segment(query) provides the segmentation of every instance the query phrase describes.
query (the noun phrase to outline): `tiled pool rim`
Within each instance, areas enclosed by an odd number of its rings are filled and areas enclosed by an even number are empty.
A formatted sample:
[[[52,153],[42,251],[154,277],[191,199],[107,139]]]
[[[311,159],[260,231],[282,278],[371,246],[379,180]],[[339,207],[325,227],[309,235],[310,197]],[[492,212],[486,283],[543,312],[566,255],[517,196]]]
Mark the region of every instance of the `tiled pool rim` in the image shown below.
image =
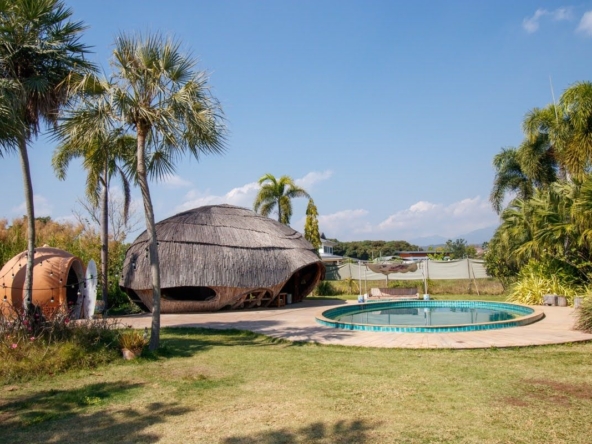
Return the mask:
[[[382,332],[413,333],[434,333],[475,331],[508,328],[522,326],[534,323],[544,317],[544,312],[540,309],[530,307],[523,305],[500,302],[478,301],[395,301],[364,303],[356,305],[348,305],[326,310],[316,316],[316,322],[325,326],[342,329],[351,330]],[[370,310],[394,308],[431,308],[433,307],[481,308],[498,309],[509,309],[525,314],[519,318],[503,321],[472,324],[465,324],[450,326],[435,325],[431,326],[410,326],[376,325],[344,322],[333,319],[333,317]]]

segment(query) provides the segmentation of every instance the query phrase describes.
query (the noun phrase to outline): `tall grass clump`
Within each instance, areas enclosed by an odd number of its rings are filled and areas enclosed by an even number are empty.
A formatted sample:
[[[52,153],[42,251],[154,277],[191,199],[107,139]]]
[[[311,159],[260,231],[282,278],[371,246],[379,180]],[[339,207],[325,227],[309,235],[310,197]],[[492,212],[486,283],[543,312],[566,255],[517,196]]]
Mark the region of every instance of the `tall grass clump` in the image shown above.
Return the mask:
[[[577,278],[574,273],[552,261],[546,262],[532,261],[520,270],[517,282],[513,285],[508,301],[531,305],[539,305],[543,304],[543,296],[546,294],[553,294],[566,296],[569,304],[572,305],[574,297],[583,290],[580,282]]]
[[[592,297],[588,297],[583,300],[582,304],[577,310],[577,318],[574,329],[583,331],[587,333],[592,333]]]
[[[26,380],[37,377],[48,376],[74,369],[92,368],[114,360],[119,357],[116,331],[114,322],[104,319],[81,321],[73,321],[66,310],[61,310],[49,317],[45,317],[40,309],[29,315],[23,310],[9,308],[5,305],[0,313],[0,383]]]
[[[325,281],[320,281],[317,285],[314,291],[314,295],[319,296],[332,296],[336,295],[341,294],[334,286],[330,281],[323,280]]]

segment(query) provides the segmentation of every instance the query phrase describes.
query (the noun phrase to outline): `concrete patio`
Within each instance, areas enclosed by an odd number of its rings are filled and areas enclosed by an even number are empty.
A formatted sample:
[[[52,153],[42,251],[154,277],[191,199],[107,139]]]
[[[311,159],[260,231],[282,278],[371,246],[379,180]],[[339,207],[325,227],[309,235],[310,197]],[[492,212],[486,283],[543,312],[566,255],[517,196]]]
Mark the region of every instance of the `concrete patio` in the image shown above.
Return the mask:
[[[217,329],[235,329],[246,330],[292,341],[300,341],[347,346],[424,349],[429,348],[469,349],[497,347],[515,347],[592,341],[592,335],[573,330],[573,325],[575,320],[574,309],[569,307],[543,307],[545,316],[542,320],[527,326],[484,331],[444,333],[393,333],[341,330],[322,326],[316,323],[315,315],[327,309],[344,303],[355,304],[355,301],[314,301],[306,300],[301,303],[274,309],[260,309],[184,314],[165,314],[161,316],[161,327],[197,327]],[[151,314],[142,314],[118,318],[122,323],[137,328],[150,327]]]

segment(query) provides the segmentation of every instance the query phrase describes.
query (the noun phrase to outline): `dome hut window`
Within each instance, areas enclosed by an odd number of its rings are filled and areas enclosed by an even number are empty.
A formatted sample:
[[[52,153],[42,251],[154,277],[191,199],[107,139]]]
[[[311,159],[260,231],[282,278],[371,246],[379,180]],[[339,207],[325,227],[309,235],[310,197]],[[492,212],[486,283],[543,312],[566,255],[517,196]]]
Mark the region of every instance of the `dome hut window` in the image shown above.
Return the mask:
[[[176,287],[172,288],[167,288],[162,290],[162,296],[164,299],[184,301],[208,301],[213,300],[216,296],[216,292],[212,289],[208,287]]]

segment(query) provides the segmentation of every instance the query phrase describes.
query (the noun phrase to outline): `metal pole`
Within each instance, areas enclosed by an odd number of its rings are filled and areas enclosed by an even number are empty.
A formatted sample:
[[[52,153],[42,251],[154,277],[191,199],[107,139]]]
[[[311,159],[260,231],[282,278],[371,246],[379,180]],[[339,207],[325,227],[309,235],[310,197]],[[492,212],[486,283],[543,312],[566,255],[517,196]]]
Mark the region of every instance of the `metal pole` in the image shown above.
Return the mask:
[[[358,272],[359,276],[358,275],[359,279],[359,296],[362,296],[361,290],[362,292],[361,281],[361,261],[359,261],[358,264],[359,264],[359,268]]]

